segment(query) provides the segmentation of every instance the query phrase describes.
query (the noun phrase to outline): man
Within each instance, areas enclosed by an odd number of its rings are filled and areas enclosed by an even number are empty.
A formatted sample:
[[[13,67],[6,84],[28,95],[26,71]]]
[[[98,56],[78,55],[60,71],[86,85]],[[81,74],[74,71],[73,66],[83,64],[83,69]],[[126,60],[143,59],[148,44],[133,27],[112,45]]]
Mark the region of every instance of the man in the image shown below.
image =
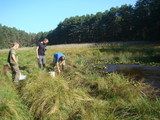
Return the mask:
[[[16,51],[19,47],[19,43],[15,42],[15,44],[14,42],[10,50],[9,51],[8,58],[8,62],[11,68],[12,74],[12,78],[14,82],[18,82],[19,81],[20,73],[18,62],[18,58],[16,54]]]
[[[54,61],[53,61],[55,64],[55,66],[57,69],[58,74],[60,74],[61,70],[64,70],[65,62],[65,55],[63,54],[64,53],[58,52],[53,55],[54,57]]]
[[[43,69],[45,68],[45,61],[46,63],[45,56],[46,46],[49,41],[47,41],[49,40],[45,38],[43,41],[39,42],[37,46],[36,51],[38,62],[40,68]]]

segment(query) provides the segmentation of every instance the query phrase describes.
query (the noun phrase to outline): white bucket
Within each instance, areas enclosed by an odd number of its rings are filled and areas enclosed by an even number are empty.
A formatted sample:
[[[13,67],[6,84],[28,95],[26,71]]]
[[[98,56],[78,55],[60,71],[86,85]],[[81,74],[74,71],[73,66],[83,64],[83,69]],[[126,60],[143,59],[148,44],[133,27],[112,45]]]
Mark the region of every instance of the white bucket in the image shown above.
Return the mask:
[[[27,76],[20,73],[19,80],[25,80]]]
[[[55,77],[55,71],[50,71],[49,73],[51,77]]]

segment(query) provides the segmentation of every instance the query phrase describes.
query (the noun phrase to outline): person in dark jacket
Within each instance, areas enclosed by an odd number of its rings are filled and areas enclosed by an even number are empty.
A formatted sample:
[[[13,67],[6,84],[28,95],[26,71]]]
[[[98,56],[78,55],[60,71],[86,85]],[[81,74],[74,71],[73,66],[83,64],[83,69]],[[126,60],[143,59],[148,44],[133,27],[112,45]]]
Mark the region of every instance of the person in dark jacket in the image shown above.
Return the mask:
[[[46,59],[45,61],[45,56],[46,46],[49,41],[47,41],[49,40],[45,38],[43,41],[39,42],[36,49],[36,53],[38,61],[38,64],[41,69],[44,69],[45,67]]]

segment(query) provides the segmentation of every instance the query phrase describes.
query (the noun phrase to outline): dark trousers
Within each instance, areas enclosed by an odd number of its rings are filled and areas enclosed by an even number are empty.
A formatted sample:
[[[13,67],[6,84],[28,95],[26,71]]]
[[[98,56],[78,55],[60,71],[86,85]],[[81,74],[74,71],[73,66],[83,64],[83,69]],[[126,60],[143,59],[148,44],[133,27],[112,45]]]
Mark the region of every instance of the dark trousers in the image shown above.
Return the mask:
[[[39,55],[38,64],[41,69],[45,68],[45,62],[46,64],[45,56],[43,56]]]

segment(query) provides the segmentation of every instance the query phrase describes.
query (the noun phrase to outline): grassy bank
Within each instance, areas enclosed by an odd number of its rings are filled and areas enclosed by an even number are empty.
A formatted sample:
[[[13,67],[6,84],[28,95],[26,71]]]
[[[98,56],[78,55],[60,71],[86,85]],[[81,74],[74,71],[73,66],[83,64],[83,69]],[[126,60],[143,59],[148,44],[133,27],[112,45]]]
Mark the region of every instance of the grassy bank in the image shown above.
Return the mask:
[[[123,63],[140,64],[156,66],[160,65],[159,59],[160,57],[160,46],[156,45],[141,45],[137,46],[131,45],[95,45],[91,46],[86,46],[78,47],[74,46],[68,47],[49,47],[46,54],[47,60],[47,71],[38,70],[37,63],[35,56],[35,49],[33,48],[18,51],[20,67],[23,73],[27,75],[27,80],[22,82],[18,85],[14,85],[11,81],[10,76],[6,77],[3,75],[0,76],[1,85],[0,90],[0,117],[5,120],[11,119],[20,120],[24,119],[47,120],[155,120],[160,118],[160,100],[156,93],[158,93],[150,86],[145,84],[140,81],[135,81],[130,77],[115,73],[104,73],[103,70],[106,64],[113,63]],[[51,63],[52,61],[52,54],[58,51],[63,52],[66,56],[66,66],[64,72],[60,75],[52,79],[48,74],[48,70],[52,69]],[[5,51],[0,53],[1,57],[0,58],[1,66],[6,63],[7,52]]]

